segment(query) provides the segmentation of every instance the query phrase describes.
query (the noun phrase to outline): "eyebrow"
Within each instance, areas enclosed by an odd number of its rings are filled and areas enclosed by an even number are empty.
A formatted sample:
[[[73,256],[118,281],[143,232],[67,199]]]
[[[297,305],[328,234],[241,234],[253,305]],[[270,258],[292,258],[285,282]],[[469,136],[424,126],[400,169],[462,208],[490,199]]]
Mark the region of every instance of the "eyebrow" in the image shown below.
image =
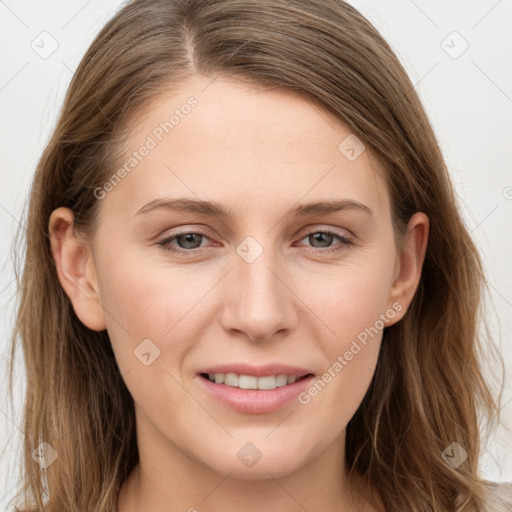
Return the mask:
[[[139,209],[135,215],[145,214],[156,209],[166,209],[206,215],[223,219],[233,219],[236,217],[233,211],[214,201],[207,201],[184,198],[177,198],[173,199],[156,199],[148,203]],[[286,216],[304,217],[319,214],[325,214],[350,209],[356,209],[373,216],[372,210],[367,206],[357,201],[349,199],[324,201],[313,202],[299,205],[289,211]]]

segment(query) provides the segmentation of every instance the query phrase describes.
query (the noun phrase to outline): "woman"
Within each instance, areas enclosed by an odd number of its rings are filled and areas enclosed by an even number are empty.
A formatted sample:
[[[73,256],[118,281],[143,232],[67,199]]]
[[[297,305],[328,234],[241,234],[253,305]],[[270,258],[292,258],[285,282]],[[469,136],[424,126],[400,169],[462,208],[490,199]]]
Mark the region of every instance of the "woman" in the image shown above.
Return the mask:
[[[103,29],[85,55],[71,83],[57,127],[39,163],[30,197],[26,259],[16,331],[22,341],[28,376],[25,410],[25,496],[36,511],[142,511],[195,510],[460,511],[509,510],[512,504],[502,487],[483,482],[478,473],[480,438],[477,419],[499,417],[497,402],[483,377],[478,338],[480,299],[485,283],[479,256],[459,213],[443,157],[414,88],[388,44],[356,10],[341,1],[137,0],[128,3]]]

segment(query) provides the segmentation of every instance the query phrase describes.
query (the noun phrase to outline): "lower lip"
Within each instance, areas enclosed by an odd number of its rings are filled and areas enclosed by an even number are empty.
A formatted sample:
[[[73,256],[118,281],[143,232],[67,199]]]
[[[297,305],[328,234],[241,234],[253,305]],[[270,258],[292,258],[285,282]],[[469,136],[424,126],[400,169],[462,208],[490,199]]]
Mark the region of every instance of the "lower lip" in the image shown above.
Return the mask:
[[[312,374],[294,383],[268,390],[250,390],[237,388],[215,383],[199,375],[197,377],[207,392],[221,403],[240,412],[251,414],[271,413],[282,408],[294,400],[301,392],[305,390],[314,378]]]

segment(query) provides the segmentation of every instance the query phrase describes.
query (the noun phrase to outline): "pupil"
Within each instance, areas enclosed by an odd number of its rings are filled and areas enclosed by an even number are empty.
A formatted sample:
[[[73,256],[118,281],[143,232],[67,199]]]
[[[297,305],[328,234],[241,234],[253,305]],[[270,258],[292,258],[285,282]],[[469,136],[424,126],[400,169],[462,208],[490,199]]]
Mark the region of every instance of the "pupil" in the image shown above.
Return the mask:
[[[178,243],[181,239],[185,239],[185,243],[184,247],[180,242],[179,245],[183,248],[192,249],[197,247],[200,246],[200,239],[199,241],[199,245],[194,246],[194,242],[193,238],[195,237],[199,237],[203,236],[195,233],[190,233],[182,235],[181,234],[178,238]],[[192,243],[192,247],[188,245]]]
[[[329,235],[325,233],[317,233],[313,235],[312,235],[315,240],[320,242],[321,244],[322,240],[322,237],[326,237],[328,241],[331,237],[332,239],[332,235]],[[329,245],[328,243],[327,245]]]

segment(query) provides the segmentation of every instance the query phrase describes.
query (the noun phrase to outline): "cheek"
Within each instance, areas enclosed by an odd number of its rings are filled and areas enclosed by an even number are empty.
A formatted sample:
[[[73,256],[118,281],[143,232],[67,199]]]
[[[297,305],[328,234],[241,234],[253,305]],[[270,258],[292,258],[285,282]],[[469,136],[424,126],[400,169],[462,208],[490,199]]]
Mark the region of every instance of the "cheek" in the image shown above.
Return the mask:
[[[140,373],[149,376],[148,370],[159,371],[168,370],[174,375],[180,375],[180,365],[189,350],[197,344],[211,324],[211,297],[222,297],[216,288],[225,270],[216,271],[213,266],[200,270],[194,265],[170,263],[160,256],[156,258],[149,252],[133,251],[120,257],[111,256],[105,258],[100,267],[104,272],[98,273],[102,302],[107,320],[107,329],[117,361],[123,375],[130,371],[132,378]],[[149,367],[144,366],[136,356],[145,347],[143,353],[150,352],[150,359],[157,355]]]
[[[379,333],[366,346],[356,341],[345,344],[337,352],[332,354],[330,366],[298,397],[302,409],[304,421],[310,418],[312,423],[309,433],[312,437],[325,439],[326,445],[344,430],[358,409],[370,385],[378,358],[381,337]]]
[[[382,315],[392,316],[386,308],[386,293],[377,293],[372,285],[380,282],[369,280],[364,282],[355,280],[349,282],[345,281],[345,287],[342,293],[335,293],[330,297],[324,295],[324,303],[319,310],[325,313],[323,319],[332,331],[322,339],[322,346],[325,357],[325,365],[315,381],[299,397],[299,403],[304,406],[304,417],[314,418],[314,428],[318,430],[317,434],[326,438],[334,438],[348,423],[360,405],[371,382],[378,359],[383,327]]]
[[[392,268],[393,253],[386,254],[382,253],[377,257],[365,260],[365,264],[352,265],[343,269],[339,269],[326,279],[313,281],[322,287],[312,287],[313,280],[303,288],[306,304],[315,304],[313,308],[329,331],[322,341],[323,350],[326,356],[326,363],[320,378],[298,399],[325,428],[337,429],[348,422],[359,406],[370,384],[377,363],[384,325],[384,321],[393,319],[398,311],[387,306],[392,279]]]
[[[102,272],[100,286],[103,305],[115,316],[117,321],[131,332],[144,336],[153,334],[160,339],[179,319],[184,317],[193,305],[199,301],[209,284],[203,279],[197,279],[197,274],[192,265],[169,263],[154,248],[145,248],[141,251],[132,249],[131,254],[126,254],[119,257],[106,256],[101,266],[107,271]]]
[[[102,306],[105,310],[107,329],[120,366],[130,367],[135,360],[133,352],[143,340],[150,339],[158,348],[163,348],[163,342],[171,337],[174,326],[179,326],[181,320],[185,318],[193,303],[198,301],[201,291],[194,287],[194,283],[189,284],[183,273],[170,270],[159,265],[150,265],[134,252],[131,256],[125,255],[114,260],[113,256],[105,259],[101,267],[103,271],[98,273]],[[149,262],[152,258],[146,258]]]
[[[143,410],[156,417],[162,416],[164,410],[175,410],[186,397],[178,383],[181,379],[180,365],[190,347],[191,341],[199,339],[197,316],[197,303],[212,285],[203,280],[195,283],[187,273],[159,266],[143,264],[134,265],[128,258],[119,258],[108,273],[102,276],[100,287],[102,291],[102,302],[106,311],[108,333],[120,372],[136,404]]]
[[[355,259],[349,263],[333,268],[327,273],[310,273],[304,272],[300,287],[300,295],[304,301],[316,314],[328,331],[324,342],[328,352],[332,355],[336,352],[345,351],[345,344],[355,338],[367,328],[371,328],[387,310],[392,283],[393,265],[393,253],[381,251],[381,253]],[[377,326],[381,330],[380,321]]]

